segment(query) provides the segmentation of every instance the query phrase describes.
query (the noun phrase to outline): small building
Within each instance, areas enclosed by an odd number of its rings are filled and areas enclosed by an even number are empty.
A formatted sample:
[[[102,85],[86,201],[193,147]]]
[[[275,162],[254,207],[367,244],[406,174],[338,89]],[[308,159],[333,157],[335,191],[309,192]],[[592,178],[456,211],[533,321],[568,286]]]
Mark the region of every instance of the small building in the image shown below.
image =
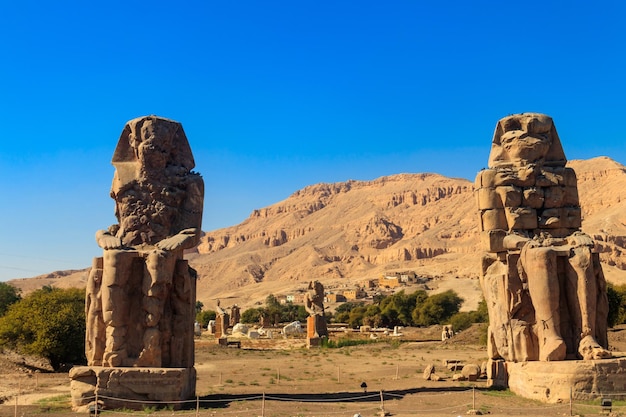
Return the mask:
[[[330,293],[325,295],[325,302],[332,303],[344,302],[347,301],[346,297],[342,294],[334,293]]]
[[[375,280],[368,280],[364,282],[364,288],[366,288],[372,290],[376,288],[377,286],[377,284]]]
[[[305,293],[301,292],[292,295],[293,298],[292,301],[295,304],[304,304],[305,300]]]
[[[361,287],[356,287],[356,288],[343,291],[343,295],[345,299],[349,301],[364,298],[368,295],[367,294],[364,289],[360,288]]]
[[[393,275],[395,276],[381,276],[379,279],[379,287],[386,288],[395,288],[401,286],[402,284],[398,277],[398,276]]]

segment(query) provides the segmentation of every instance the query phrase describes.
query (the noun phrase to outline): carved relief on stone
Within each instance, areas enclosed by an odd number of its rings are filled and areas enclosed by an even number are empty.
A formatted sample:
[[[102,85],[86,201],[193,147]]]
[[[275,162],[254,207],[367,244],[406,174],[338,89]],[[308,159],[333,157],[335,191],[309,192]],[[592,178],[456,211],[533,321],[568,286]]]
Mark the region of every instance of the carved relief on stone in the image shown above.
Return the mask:
[[[129,121],[122,132],[112,162],[116,169],[110,195],[115,201],[115,214],[119,223],[96,233],[96,241],[104,252],[102,258],[96,258],[87,285],[87,319],[86,352],[89,366],[193,367],[193,327],[195,316],[195,286],[196,274],[183,258],[183,250],[196,246],[200,237],[204,187],[201,176],[191,171],[194,167],[194,161],[186,136],[180,123],[155,116],[146,116]]]
[[[565,166],[566,160],[557,131],[551,118],[543,114],[525,113],[506,117],[498,122],[493,139],[488,168],[478,173],[475,183],[481,239],[485,252],[482,262],[481,281],[490,316],[489,351],[491,358],[512,361],[542,360],[546,361],[570,358],[596,359],[610,357],[607,347],[607,323],[608,305],[605,280],[591,238],[580,231],[581,215],[574,171]]]

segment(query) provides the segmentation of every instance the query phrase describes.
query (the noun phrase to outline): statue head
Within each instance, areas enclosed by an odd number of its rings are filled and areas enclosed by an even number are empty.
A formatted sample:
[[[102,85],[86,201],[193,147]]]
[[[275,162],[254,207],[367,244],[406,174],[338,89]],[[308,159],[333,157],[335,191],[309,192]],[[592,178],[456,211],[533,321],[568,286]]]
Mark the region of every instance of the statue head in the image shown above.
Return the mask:
[[[166,169],[187,172],[194,168],[195,164],[187,138],[180,123],[172,120],[152,115],[136,118],[126,123],[115,150],[112,162],[116,168],[119,187],[131,181],[162,174]]]
[[[498,121],[494,134],[491,151],[489,158],[489,168],[510,167],[521,167],[529,165],[565,166],[566,159],[555,127],[552,118],[546,115],[537,113],[522,113],[505,117]]]

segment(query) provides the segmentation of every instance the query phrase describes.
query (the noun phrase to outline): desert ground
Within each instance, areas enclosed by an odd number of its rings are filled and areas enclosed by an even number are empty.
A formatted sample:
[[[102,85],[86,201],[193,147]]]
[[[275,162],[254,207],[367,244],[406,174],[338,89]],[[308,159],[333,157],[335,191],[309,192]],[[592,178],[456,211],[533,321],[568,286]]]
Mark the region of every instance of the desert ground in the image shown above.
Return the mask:
[[[477,344],[480,328],[476,326],[458,334],[448,341],[440,342],[440,328],[436,326],[426,329],[403,328],[400,336],[379,334],[375,343],[338,348],[306,348],[304,338],[242,339],[241,348],[218,346],[212,336],[204,334],[196,340],[197,400],[186,404],[183,410],[174,411],[170,408],[159,410],[152,404],[146,404],[143,411],[113,410],[103,412],[110,415],[148,415],[249,416],[288,417],[353,416],[359,413],[362,417],[381,415],[381,408],[390,416],[460,416],[474,410],[494,416],[532,416],[603,415],[598,401],[577,401],[558,404],[545,404],[519,397],[506,390],[488,390],[484,378],[474,382],[451,380],[454,373],[444,365],[444,361],[457,360],[464,364],[474,363],[479,365],[487,359],[485,346]],[[69,407],[69,379],[67,373],[52,373],[41,360],[5,352],[0,358],[0,401],[0,417],[9,416],[54,415],[61,417],[76,415]],[[621,356],[626,349],[626,327],[610,330],[610,346],[616,355]],[[428,381],[423,379],[423,371],[428,364],[434,364],[436,373],[443,377],[443,381]],[[624,402],[614,402],[613,415],[626,413]],[[348,337],[340,332],[331,334],[331,340]],[[351,338],[367,337],[351,334]]]

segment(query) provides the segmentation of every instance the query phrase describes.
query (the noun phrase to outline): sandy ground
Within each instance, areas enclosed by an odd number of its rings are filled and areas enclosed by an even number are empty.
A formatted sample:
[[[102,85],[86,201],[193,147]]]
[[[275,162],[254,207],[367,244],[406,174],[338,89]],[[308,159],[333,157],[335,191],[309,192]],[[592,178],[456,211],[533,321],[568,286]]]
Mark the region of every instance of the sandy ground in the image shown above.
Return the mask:
[[[218,347],[209,335],[204,335],[196,341],[197,392],[200,408],[196,415],[195,403],[189,404],[190,409],[176,412],[170,410],[156,411],[148,405],[144,411],[131,413],[109,411],[104,414],[117,415],[134,414],[224,416],[310,417],[330,416],[380,416],[381,409],[393,416],[463,416],[473,409],[495,416],[513,415],[524,416],[601,415],[600,402],[590,403],[575,402],[570,412],[570,404],[544,404],[518,397],[507,391],[487,390],[485,379],[474,382],[452,382],[453,372],[443,365],[445,359],[480,364],[487,359],[485,347],[476,344],[478,328],[463,332],[448,342],[439,341],[439,328],[426,329],[403,329],[401,338],[379,335],[379,339],[389,339],[378,343],[333,349],[306,349],[303,339],[243,340],[241,349]],[[20,416],[44,414],[62,416],[77,415],[69,410],[69,380],[66,373],[51,373],[28,363],[28,358],[8,360],[5,355],[0,372],[0,398],[4,402],[0,407],[0,416]],[[626,329],[609,332],[613,350],[626,351]],[[423,369],[433,363],[437,373],[443,377],[443,381],[427,381],[423,379]],[[614,415],[626,414],[626,408],[616,403]],[[365,381],[367,388],[360,387]],[[401,343],[392,339],[403,339]]]

